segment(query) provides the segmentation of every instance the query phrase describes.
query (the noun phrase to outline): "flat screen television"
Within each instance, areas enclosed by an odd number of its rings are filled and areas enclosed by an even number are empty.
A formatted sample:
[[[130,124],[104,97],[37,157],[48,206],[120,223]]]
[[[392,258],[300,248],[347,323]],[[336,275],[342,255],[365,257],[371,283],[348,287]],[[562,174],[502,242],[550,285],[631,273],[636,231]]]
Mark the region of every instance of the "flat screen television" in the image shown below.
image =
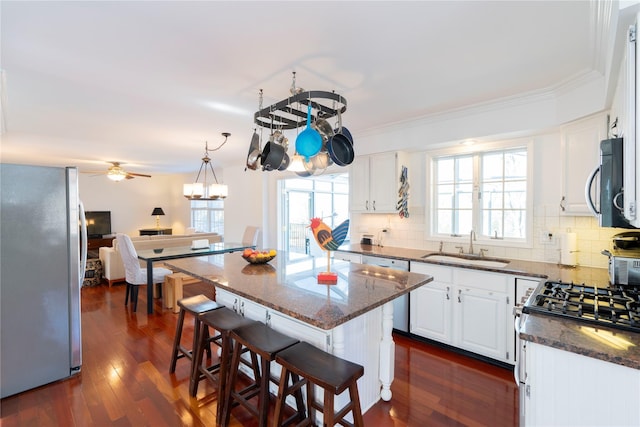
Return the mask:
[[[111,215],[110,211],[86,211],[85,213],[87,225],[87,230],[88,238],[101,238],[106,235],[111,235]]]

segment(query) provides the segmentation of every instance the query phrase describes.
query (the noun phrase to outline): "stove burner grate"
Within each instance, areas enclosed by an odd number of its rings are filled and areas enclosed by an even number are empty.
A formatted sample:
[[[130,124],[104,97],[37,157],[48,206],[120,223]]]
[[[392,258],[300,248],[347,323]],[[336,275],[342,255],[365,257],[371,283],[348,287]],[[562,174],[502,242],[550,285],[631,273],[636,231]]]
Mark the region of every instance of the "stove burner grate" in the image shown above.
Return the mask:
[[[524,313],[536,313],[571,318],[595,324],[608,326],[614,328],[640,332],[640,286],[615,286],[603,288],[581,284],[548,281],[540,285],[533,294],[528,303],[523,309]]]

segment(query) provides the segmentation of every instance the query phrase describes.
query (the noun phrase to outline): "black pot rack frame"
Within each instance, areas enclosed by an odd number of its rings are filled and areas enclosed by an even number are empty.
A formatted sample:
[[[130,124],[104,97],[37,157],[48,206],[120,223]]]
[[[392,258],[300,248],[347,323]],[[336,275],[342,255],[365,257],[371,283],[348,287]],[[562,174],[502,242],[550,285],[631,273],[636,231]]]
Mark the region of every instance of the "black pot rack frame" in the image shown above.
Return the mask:
[[[262,127],[286,130],[289,129],[295,129],[305,126],[307,122],[307,115],[308,105],[311,104],[312,108],[312,112],[311,123],[320,118],[327,120],[345,112],[347,108],[347,100],[335,92],[317,91],[307,91],[299,93],[260,110],[254,114],[254,120],[255,124]]]

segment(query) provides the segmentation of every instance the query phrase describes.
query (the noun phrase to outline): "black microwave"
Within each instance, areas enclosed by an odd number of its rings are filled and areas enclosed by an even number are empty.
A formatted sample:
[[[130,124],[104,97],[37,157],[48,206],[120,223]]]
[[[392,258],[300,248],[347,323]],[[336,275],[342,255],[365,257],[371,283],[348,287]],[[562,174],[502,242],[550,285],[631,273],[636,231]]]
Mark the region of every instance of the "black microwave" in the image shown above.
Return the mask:
[[[625,219],[623,211],[624,207],[623,200],[623,139],[621,138],[602,140],[600,146],[600,164],[590,175],[587,181],[585,189],[585,196],[587,204],[592,212],[598,219],[600,227],[635,228]],[[599,201],[599,206],[596,206],[592,197],[594,184],[598,182],[597,176],[599,175],[599,185],[596,186],[596,195]]]

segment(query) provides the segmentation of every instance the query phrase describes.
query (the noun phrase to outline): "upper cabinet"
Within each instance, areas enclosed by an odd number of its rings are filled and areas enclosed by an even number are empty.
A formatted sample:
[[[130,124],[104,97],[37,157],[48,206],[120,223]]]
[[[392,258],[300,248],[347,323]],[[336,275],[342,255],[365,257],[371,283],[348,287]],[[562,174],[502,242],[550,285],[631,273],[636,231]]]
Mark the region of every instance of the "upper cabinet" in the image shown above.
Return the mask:
[[[396,213],[399,198],[400,180],[402,166],[409,167],[409,157],[407,153],[401,152],[387,152],[365,156],[360,156],[355,159],[350,168],[350,210],[354,212],[381,213]]]
[[[585,187],[587,179],[593,170],[599,165],[600,141],[607,138],[607,114],[599,114],[569,124],[563,127],[561,131],[562,166],[562,197],[561,204],[563,215],[592,216],[585,199]]]

